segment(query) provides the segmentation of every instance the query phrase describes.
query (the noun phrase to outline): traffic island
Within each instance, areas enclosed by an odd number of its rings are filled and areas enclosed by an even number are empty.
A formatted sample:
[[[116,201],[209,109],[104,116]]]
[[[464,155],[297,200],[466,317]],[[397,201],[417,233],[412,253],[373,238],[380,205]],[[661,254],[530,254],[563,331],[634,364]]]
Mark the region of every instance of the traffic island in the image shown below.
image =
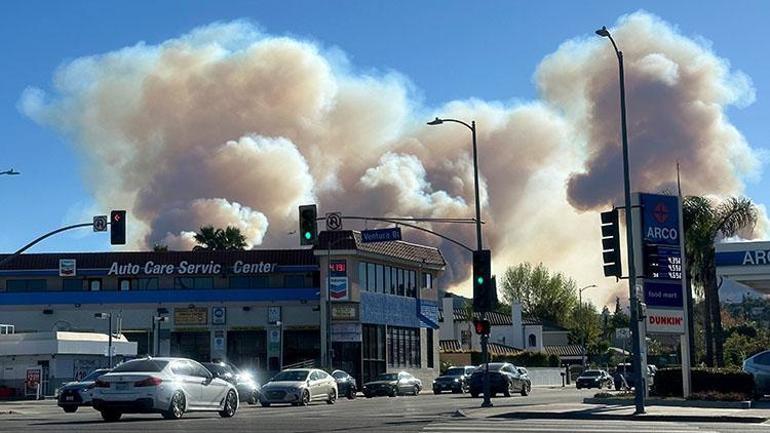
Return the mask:
[[[739,409],[752,409],[752,401],[729,401],[707,400],[695,400],[676,398],[649,398],[644,401],[647,406],[687,407],[704,408]],[[633,397],[629,398],[623,396],[619,397],[595,397],[582,399],[584,404],[600,404],[609,405],[632,406],[635,404]]]

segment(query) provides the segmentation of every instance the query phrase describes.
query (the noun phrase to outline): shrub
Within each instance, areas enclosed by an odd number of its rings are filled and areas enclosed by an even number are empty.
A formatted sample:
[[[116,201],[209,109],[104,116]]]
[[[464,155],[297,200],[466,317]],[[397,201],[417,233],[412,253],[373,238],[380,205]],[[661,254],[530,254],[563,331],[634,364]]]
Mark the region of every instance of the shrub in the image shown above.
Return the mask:
[[[687,398],[690,400],[722,401],[743,401],[747,400],[747,396],[743,394],[739,393],[723,393],[711,391],[709,392],[693,393]]]
[[[740,395],[742,400],[748,399],[753,394],[754,382],[751,375],[738,370],[710,368],[693,368],[692,373],[692,394],[721,394],[726,395],[733,394]],[[681,368],[659,369],[654,379],[654,385],[651,391],[655,396],[675,396],[682,397],[682,375]]]

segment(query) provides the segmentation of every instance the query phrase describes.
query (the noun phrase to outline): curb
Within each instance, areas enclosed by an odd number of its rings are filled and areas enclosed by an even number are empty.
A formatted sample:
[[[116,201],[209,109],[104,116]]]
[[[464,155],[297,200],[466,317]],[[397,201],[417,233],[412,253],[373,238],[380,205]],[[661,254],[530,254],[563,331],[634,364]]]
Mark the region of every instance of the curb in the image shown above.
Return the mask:
[[[751,409],[752,405],[752,401],[718,401],[696,400],[672,399],[653,399],[646,399],[646,405],[657,406],[678,407],[711,408],[712,409]],[[583,398],[583,404],[600,404],[620,406],[630,406],[634,405],[634,399],[606,398],[589,398]]]
[[[739,423],[754,424],[763,423],[769,419],[765,417],[747,416],[715,416],[693,415],[654,415],[650,414],[638,415],[607,414],[586,412],[579,412],[554,413],[542,412],[515,412],[491,416],[490,418],[529,419],[591,420],[607,420],[624,421],[631,420],[642,421],[665,422],[708,423]]]

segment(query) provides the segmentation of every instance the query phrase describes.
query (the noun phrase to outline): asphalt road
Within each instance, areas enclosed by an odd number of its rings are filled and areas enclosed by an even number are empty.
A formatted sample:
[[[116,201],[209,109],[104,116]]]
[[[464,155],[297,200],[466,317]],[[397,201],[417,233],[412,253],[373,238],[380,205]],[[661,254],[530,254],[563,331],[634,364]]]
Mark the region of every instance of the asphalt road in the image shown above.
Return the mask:
[[[252,432],[310,433],[333,432],[471,432],[475,433],[498,432],[599,432],[606,433],[667,432],[674,433],[738,431],[745,433],[756,431],[770,432],[770,426],[721,424],[691,425],[676,423],[609,421],[474,419],[453,417],[457,410],[470,412],[479,407],[481,400],[461,395],[444,394],[439,396],[423,394],[418,396],[384,397],[370,399],[342,400],[333,405],[315,403],[308,407],[275,406],[269,407],[242,405],[234,418],[222,419],[215,413],[188,413],[180,420],[173,421],[163,420],[160,415],[127,414],[119,423],[103,423],[99,413],[90,408],[81,408],[76,414],[66,414],[51,401],[6,403],[0,404],[0,432],[128,432],[133,433],[156,432],[216,432],[229,433]],[[524,411],[535,406],[562,403],[575,403],[596,392],[587,390],[535,388],[530,396],[492,399],[496,407]]]

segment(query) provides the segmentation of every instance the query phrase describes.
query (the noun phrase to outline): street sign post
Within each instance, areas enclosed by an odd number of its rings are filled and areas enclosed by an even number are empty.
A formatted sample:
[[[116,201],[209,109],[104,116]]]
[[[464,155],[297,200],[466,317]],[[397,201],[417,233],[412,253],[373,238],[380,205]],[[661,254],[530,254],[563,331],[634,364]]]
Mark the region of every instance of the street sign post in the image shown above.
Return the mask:
[[[99,215],[93,217],[93,232],[103,232],[107,231],[108,221],[108,215]]]
[[[341,230],[343,225],[342,216],[343,215],[339,212],[326,213],[326,229],[329,231],[337,231]]]
[[[380,229],[368,230],[361,231],[362,241],[364,243],[395,241],[402,239],[400,227],[393,227],[395,228]]]

